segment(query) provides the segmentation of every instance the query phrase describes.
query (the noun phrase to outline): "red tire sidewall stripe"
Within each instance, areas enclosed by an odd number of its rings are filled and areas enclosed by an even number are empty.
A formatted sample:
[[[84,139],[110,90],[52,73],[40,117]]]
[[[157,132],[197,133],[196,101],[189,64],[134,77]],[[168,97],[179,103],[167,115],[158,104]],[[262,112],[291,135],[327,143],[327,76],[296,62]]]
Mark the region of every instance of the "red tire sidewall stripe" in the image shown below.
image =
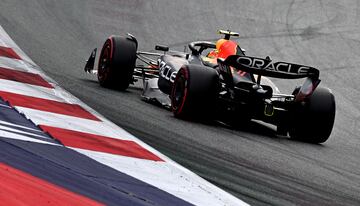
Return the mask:
[[[98,68],[100,68],[101,59],[103,55],[105,49],[106,49],[108,42],[109,40],[110,44],[110,49],[109,62],[111,62],[113,57],[114,44],[113,43],[113,36],[110,36],[105,42],[105,43],[101,51],[98,63]],[[104,74],[106,72],[102,71],[100,72],[103,74],[100,74],[103,78],[104,79],[106,79],[106,76],[109,74]],[[99,76],[99,72],[98,75]]]
[[[110,53],[110,63],[112,59],[113,58],[114,48],[114,42],[113,44],[114,41],[113,40],[114,36],[110,36],[108,40],[110,41],[111,48]]]

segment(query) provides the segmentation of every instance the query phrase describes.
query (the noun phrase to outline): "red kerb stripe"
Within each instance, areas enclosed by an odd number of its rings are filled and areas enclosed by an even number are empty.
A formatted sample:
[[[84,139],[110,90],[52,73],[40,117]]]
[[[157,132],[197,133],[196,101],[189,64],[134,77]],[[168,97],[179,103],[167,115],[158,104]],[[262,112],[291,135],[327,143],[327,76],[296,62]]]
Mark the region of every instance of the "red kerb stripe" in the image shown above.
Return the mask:
[[[97,117],[92,114],[81,107],[80,105],[61,102],[46,99],[28,96],[13,93],[2,91],[0,91],[0,97],[9,102],[13,106],[18,106],[23,107],[55,113],[72,116],[82,118],[98,121],[101,121]]]
[[[21,60],[21,57],[11,48],[0,46],[0,56],[4,56],[4,57],[16,59]]]
[[[81,206],[104,205],[98,202],[81,195],[75,193],[41,179],[33,176],[20,170],[13,168],[3,163],[0,163],[0,193],[1,205],[50,205],[48,206],[57,205],[76,205]]]
[[[33,85],[45,87],[49,88],[53,88],[53,86],[51,85],[39,75],[37,74],[21,71],[0,67],[0,79],[4,79]]]
[[[62,142],[66,146],[71,147],[88,150],[101,152],[130,157],[150,160],[157,161],[164,161],[158,157],[135,142],[127,140],[123,140],[92,134],[86,133],[70,130],[42,125],[39,125],[41,129],[50,134],[54,138]]]

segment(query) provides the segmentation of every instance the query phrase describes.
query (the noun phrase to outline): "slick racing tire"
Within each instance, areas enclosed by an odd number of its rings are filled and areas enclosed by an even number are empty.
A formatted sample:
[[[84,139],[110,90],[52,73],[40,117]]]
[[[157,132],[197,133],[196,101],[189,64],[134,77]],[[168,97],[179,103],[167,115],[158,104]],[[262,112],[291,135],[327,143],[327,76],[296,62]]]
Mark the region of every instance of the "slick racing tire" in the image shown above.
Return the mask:
[[[336,107],[334,95],[332,93],[329,88],[317,88],[310,97],[300,104],[296,108],[293,115],[292,125],[289,132],[291,138],[306,142],[315,143],[319,144],[325,142],[329,137],[331,133],[333,127],[335,116]]]
[[[218,74],[215,69],[210,68],[198,65],[184,65],[178,72],[174,82],[170,96],[172,105],[172,109],[174,116],[180,118],[184,118],[201,119],[209,117],[214,111],[218,90],[219,78]]]
[[[119,36],[110,36],[105,42],[101,51],[99,59],[98,70],[98,80],[101,86],[109,88],[123,90],[127,89],[130,83],[132,83],[133,73],[135,65],[136,57],[137,46],[135,42],[125,37]]]

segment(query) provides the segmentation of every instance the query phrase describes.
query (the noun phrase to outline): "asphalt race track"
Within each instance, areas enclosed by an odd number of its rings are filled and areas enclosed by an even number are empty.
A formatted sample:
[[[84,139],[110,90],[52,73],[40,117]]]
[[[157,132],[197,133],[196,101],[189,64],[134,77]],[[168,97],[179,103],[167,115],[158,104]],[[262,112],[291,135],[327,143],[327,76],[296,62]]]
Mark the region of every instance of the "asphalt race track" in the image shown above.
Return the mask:
[[[93,0],[62,1],[48,0],[1,0],[0,5],[0,23],[20,47],[51,77],[66,89],[103,115],[176,161],[243,200],[253,205],[360,205],[360,199],[360,82],[360,74],[358,66],[360,62],[360,2],[355,0],[336,1],[238,0],[216,1],[210,0],[186,1],[109,0],[105,1]],[[216,31],[222,28],[240,32],[239,42],[249,55],[263,57],[270,55],[274,60],[294,62],[319,68],[321,73],[322,86],[331,88],[336,97],[337,109],[335,125],[330,139],[322,145],[313,145],[275,136],[273,128],[263,124],[253,123],[247,130],[234,130],[218,124],[206,124],[179,120],[174,118],[171,112],[157,106],[143,102],[140,97],[141,91],[140,87],[131,87],[126,93],[102,88],[96,83],[96,78],[83,72],[84,63],[93,48],[101,46],[106,37],[112,34],[122,34],[131,33],[137,37],[140,50],[153,51],[154,45],[158,43],[168,45],[181,50],[192,40],[214,40],[218,38]],[[298,82],[277,81],[282,91],[291,92]]]

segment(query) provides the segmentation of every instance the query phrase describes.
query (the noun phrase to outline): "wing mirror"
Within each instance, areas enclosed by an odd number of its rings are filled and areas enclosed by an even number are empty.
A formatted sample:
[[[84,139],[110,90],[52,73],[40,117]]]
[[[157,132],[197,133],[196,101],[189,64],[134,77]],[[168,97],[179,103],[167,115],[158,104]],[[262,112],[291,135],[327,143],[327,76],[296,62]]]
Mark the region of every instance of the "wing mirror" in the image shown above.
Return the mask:
[[[156,45],[155,48],[155,50],[162,51],[166,52],[169,51],[169,47],[168,46],[160,45]]]

